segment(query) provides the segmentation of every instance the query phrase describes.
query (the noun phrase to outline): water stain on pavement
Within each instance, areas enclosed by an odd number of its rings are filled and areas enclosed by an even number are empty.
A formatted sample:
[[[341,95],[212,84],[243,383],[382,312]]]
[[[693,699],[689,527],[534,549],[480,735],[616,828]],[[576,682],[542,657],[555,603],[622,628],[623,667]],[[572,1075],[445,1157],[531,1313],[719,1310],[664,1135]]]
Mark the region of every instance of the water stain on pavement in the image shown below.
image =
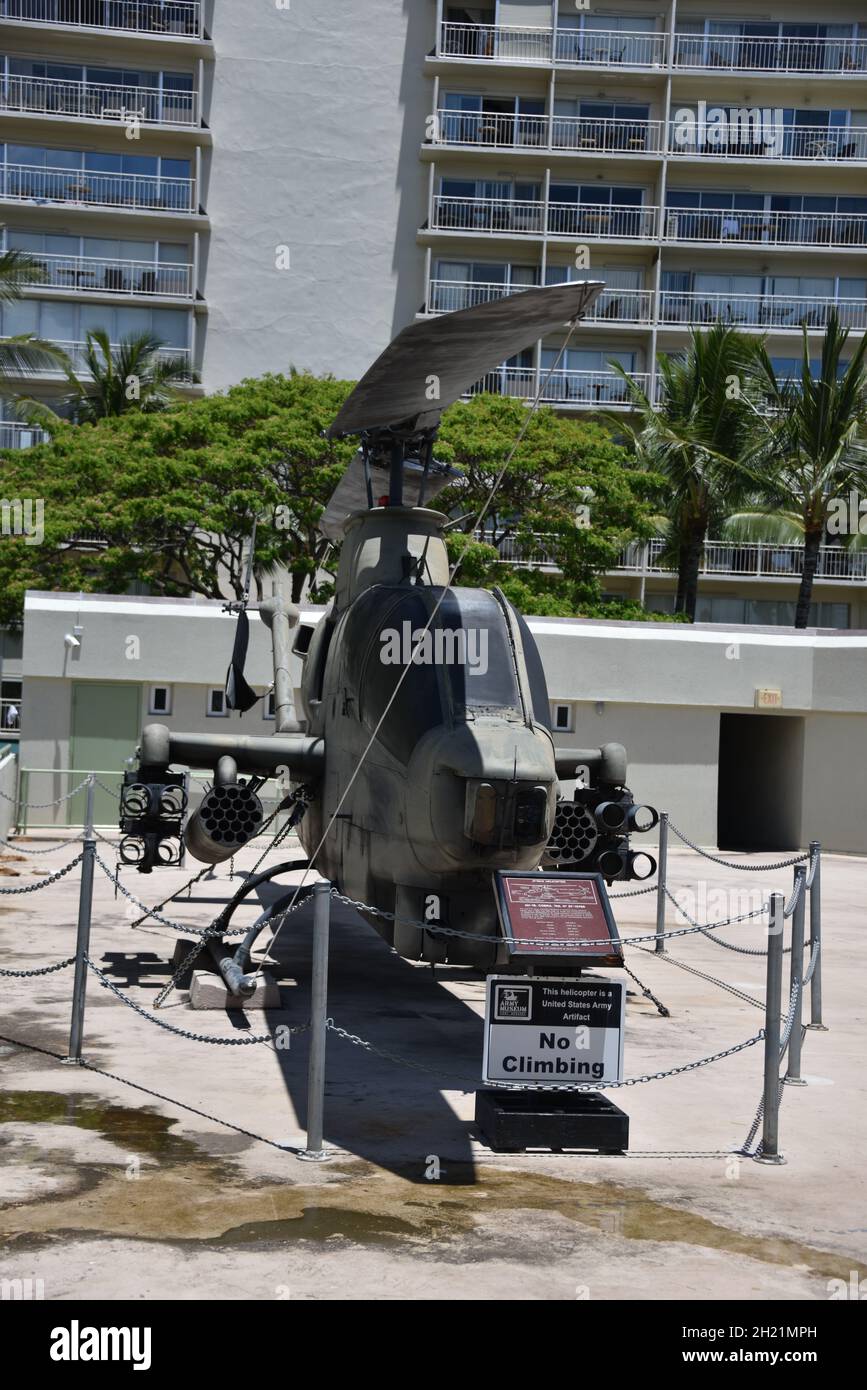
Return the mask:
[[[254,1246],[302,1241],[319,1244],[342,1240],[358,1245],[397,1246],[446,1246],[472,1234],[478,1222],[521,1211],[552,1215],[615,1239],[697,1246],[782,1267],[800,1267],[821,1278],[848,1278],[851,1259],[788,1238],[742,1233],[701,1216],[654,1200],[644,1190],[609,1182],[576,1182],[535,1172],[481,1165],[471,1174],[448,1169],[445,1181],[420,1186],[418,1170],[403,1175],[342,1157],[317,1172],[317,1181],[252,1182],[242,1177],[226,1156],[211,1157],[201,1143],[172,1132],[177,1122],[150,1110],[110,1104],[95,1096],[33,1091],[0,1092],[0,1143],[6,1122],[26,1126],[29,1140],[37,1141],[40,1124],[67,1124],[97,1133],[116,1144],[123,1155],[137,1154],[152,1160],[131,1180],[119,1166],[83,1163],[76,1166],[77,1190],[0,1207],[0,1246],[18,1249],[65,1236],[122,1237],[170,1244]],[[70,1158],[64,1154],[63,1169],[68,1176]],[[46,1151],[43,1166],[56,1162]]]

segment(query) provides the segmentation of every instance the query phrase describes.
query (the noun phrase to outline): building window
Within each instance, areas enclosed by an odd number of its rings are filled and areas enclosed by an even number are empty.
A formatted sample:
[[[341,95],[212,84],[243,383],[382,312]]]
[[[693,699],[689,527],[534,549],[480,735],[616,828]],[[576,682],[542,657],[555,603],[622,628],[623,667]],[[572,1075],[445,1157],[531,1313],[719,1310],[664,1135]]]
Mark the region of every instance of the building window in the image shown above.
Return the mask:
[[[170,686],[156,685],[150,687],[148,711],[152,715],[170,715],[172,711],[172,691]]]
[[[553,706],[553,723],[555,731],[571,732],[572,728],[572,706],[569,704],[558,703]]]
[[[263,703],[263,718],[270,720],[275,719],[275,694],[272,689],[267,695]]]
[[[229,712],[226,703],[225,692],[222,687],[209,688],[208,694],[207,707],[207,715],[210,717],[227,717]]]
[[[0,739],[4,735],[12,733],[17,734],[20,729],[22,681],[4,680],[0,686]]]

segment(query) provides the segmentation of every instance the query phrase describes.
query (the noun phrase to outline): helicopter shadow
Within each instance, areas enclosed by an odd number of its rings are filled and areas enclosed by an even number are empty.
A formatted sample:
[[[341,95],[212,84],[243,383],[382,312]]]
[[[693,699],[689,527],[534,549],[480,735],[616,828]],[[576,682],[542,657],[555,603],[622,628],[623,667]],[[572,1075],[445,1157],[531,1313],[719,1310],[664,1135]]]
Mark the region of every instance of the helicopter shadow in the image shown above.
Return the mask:
[[[472,1107],[471,1095],[481,1084],[483,1020],[444,986],[445,978],[474,979],[467,971],[438,966],[439,981],[429,966],[415,965],[395,953],[352,908],[331,900],[328,994],[328,1015],[337,1026],[369,1043],[374,1051],[343,1038],[330,1029],[327,1036],[324,1141],[415,1181],[429,1181],[438,1162],[441,1181],[448,1183],[474,1183],[475,1166],[471,1145],[472,1119],[460,1119],[444,1091],[467,1113]],[[281,988],[283,1008],[270,1018],[295,1025],[310,1018],[313,899],[289,918],[268,955]],[[308,1035],[303,1033],[288,1049],[275,1051],[299,1124],[306,1126]]]

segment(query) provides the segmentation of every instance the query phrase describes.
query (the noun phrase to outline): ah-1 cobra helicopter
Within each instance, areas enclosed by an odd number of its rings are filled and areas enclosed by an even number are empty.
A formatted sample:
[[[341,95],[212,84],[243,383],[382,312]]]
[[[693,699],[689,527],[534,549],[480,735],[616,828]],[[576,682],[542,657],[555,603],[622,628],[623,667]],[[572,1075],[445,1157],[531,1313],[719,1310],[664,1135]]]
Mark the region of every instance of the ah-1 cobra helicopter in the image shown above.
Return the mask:
[[[448,517],[426,505],[455,474],[433,460],[440,414],[495,365],[542,337],[580,319],[604,286],[589,280],[536,289],[411,326],[400,333],[359,382],[328,432],[331,437],[359,434],[361,447],[323,514],[321,530],[342,543],[334,599],[315,626],[300,623],[299,611],[278,597],[258,606],[272,636],[276,725],[273,737],[186,735],[152,724],[142,732],[139,772],[127,774],[122,803],[123,857],[146,872],[165,859],[162,843],[180,830],[181,781],[169,764],[214,768],[214,784],[185,829],[186,848],[203,863],[220,863],[257,833],[263,816],[256,790],[280,768],[289,774],[305,865],[331,881],[344,894],[386,915],[367,918],[406,958],[490,968],[508,963],[505,951],[489,940],[500,931],[491,878],[494,870],[554,868],[601,872],[606,879],[644,877],[656,867],[650,856],[630,853],[628,832],[653,828],[657,813],[635,804],[626,786],[626,752],[616,743],[594,750],[558,750],[552,738],[547,690],[539,651],[525,621],[500,591],[452,586],[444,534]],[[231,707],[246,709],[255,697],[242,677],[247,634],[244,612],[227,690]],[[294,712],[289,670],[290,650],[303,662],[299,720]],[[571,801],[561,796],[560,779],[573,780],[579,764],[585,773]],[[470,936],[438,935],[439,925]]]

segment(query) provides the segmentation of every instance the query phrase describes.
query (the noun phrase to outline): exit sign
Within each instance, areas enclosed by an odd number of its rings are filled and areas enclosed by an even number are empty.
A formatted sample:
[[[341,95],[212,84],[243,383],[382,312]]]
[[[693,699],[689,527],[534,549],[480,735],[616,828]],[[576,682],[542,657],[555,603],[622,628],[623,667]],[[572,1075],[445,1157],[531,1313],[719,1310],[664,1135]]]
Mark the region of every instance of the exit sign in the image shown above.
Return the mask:
[[[779,709],[783,707],[783,695],[781,689],[769,688],[757,688],[755,692],[755,704],[757,709]]]

